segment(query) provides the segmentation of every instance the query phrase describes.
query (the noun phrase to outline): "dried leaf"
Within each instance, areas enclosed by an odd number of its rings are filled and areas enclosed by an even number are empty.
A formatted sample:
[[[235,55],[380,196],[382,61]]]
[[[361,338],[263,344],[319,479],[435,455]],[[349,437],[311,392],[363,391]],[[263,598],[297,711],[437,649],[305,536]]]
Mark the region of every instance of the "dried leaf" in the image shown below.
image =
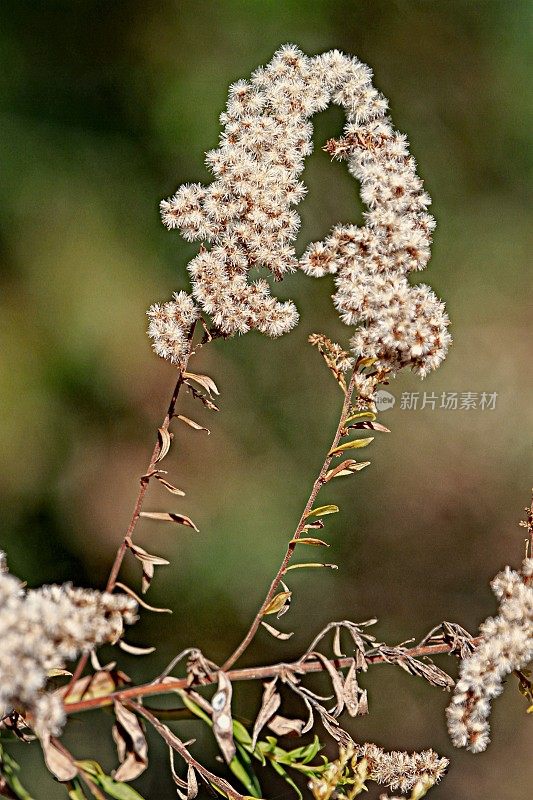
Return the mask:
[[[187,774],[187,800],[194,800],[198,794],[198,784],[194,768],[189,763]]]
[[[113,692],[117,688],[118,680],[121,673],[113,674],[105,669],[92,675],[88,675],[81,678],[76,682],[65,700],[65,704],[76,703],[84,699],[90,699],[107,695]],[[66,685],[57,690],[57,694],[63,697],[68,687]]]
[[[388,433],[392,431],[380,423],[376,422],[368,421],[363,421],[346,426],[351,429],[356,429],[358,430],[363,429],[367,429]]]
[[[321,546],[330,547],[330,545],[324,541],[320,539],[311,537],[300,537],[297,539],[292,539],[288,544],[303,544],[315,546]]]
[[[317,517],[320,516],[324,516],[340,512],[338,506],[334,505],[325,505],[323,506],[311,509],[306,516],[306,519],[313,516]]]
[[[224,672],[219,671],[218,676],[218,689],[211,701],[212,709],[212,713],[213,729],[215,737],[226,762],[229,764],[236,754],[236,747],[233,738],[233,724],[231,707],[232,689],[232,685]]]
[[[140,721],[136,715],[117,701],[114,701],[114,708],[117,722],[112,731],[121,764],[113,776],[116,781],[129,781],[133,780],[143,773],[148,765],[148,751],[146,739]]]
[[[344,683],[344,688],[343,697],[346,708],[350,716],[354,717],[360,715],[364,715],[368,713],[368,702],[366,690],[361,690],[357,681],[357,669],[355,660],[353,660],[346,676]]]
[[[321,519],[317,519],[304,525],[302,530],[317,530],[325,528],[324,523]]]
[[[142,592],[146,593],[152,581],[154,573],[154,567],[160,565],[168,565],[169,561],[161,557],[153,555],[149,553],[141,547],[133,543],[129,537],[126,541],[127,546],[133,554],[142,564]]]
[[[75,764],[63,751],[59,749],[51,738],[49,734],[44,734],[40,740],[46,765],[49,771],[61,782],[72,780],[78,774],[78,770]]]
[[[339,625],[335,629],[333,645],[333,652],[336,657],[339,658],[343,657],[344,655],[341,648],[340,637],[340,631],[341,629]]]
[[[159,475],[157,473],[155,476],[158,481],[172,494],[181,496],[185,496],[185,492],[178,488],[174,486],[166,480]]]
[[[291,719],[279,715],[275,715],[266,726],[278,736],[301,736],[305,724],[303,720],[295,718]]]
[[[52,668],[46,671],[47,678],[50,678],[64,676],[72,676],[71,672],[67,670],[58,668]]]
[[[124,651],[130,654],[135,655],[147,655],[155,651],[157,649],[154,647],[142,647],[136,646],[129,644],[123,640],[120,640],[118,643],[120,648]]]
[[[172,613],[172,610],[168,608],[153,607],[147,603],[140,597],[128,586],[118,581],[115,582],[115,587],[121,589],[135,599],[137,603],[147,610],[158,613]]]
[[[252,748],[255,749],[260,732],[273,716],[281,704],[281,697],[276,687],[277,681],[277,677],[271,681],[264,684],[264,689],[261,706],[254,725],[252,739]]]
[[[344,707],[344,688],[343,677],[341,673],[339,673],[329,659],[319,652],[311,652],[305,655],[305,660],[311,659],[315,659],[321,662],[331,679],[332,685],[335,695],[338,704],[329,712],[335,717],[340,715]]]
[[[209,376],[195,373],[185,372],[184,377],[189,380],[193,380],[195,382],[208,392],[209,395],[219,395],[219,391],[215,383]]]
[[[330,456],[338,455],[348,450],[353,449],[359,449],[368,446],[374,439],[374,437],[367,437],[369,438],[355,439],[347,442],[343,444],[339,445],[331,450],[328,454]]]
[[[290,591],[283,591],[274,596],[263,612],[264,615],[277,614],[289,605],[292,594]]]
[[[180,414],[176,417],[194,429],[199,430],[206,431],[209,436],[210,434],[210,430],[191,419],[183,415]]]
[[[198,532],[199,530],[192,520],[187,516],[172,512],[139,512],[141,517],[167,522],[174,522],[191,528]]]
[[[164,459],[168,452],[170,448],[172,438],[170,432],[165,428],[159,428],[158,431],[160,446],[159,454],[156,459],[155,463],[157,463]]]
[[[324,567],[336,570],[338,569],[338,565],[335,564],[325,563],[305,562],[305,563],[292,564],[286,568],[285,572],[296,569],[305,568],[322,568]]]
[[[263,621],[261,623],[267,630],[270,633],[276,638],[283,640],[287,640],[293,636],[293,632],[288,633],[284,633],[279,631],[272,626],[267,623]]]

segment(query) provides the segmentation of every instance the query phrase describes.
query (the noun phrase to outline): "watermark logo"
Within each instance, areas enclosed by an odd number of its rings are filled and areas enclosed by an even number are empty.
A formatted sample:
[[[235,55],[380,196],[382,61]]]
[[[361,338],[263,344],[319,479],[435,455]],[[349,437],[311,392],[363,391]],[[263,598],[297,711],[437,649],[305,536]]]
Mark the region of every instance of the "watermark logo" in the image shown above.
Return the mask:
[[[395,404],[396,400],[394,396],[386,390],[380,389],[375,394],[375,403],[377,411],[381,412],[392,408]]]

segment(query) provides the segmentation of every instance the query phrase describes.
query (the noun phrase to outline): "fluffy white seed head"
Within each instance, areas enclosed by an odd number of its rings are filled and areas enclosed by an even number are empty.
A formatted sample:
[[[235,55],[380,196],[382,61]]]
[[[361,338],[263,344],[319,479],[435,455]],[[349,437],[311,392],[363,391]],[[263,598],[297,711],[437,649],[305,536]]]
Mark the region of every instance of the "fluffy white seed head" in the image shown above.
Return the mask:
[[[336,50],[309,58],[293,45],[285,45],[274,55],[270,63],[256,70],[249,81],[239,80],[230,87],[226,111],[220,117],[224,127],[218,148],[207,154],[206,163],[215,177],[211,185],[183,184],[172,198],[161,202],[162,220],[168,228],[177,228],[188,241],[196,240],[212,244],[189,263],[193,298],[224,334],[244,333],[253,328],[274,337],[287,332],[299,321],[294,303],[275,301],[266,282],[248,283],[246,274],[255,267],[267,267],[277,281],[297,267],[315,278],[334,273],[337,287],[333,300],[344,322],[358,327],[351,343],[355,354],[379,358],[380,365],[392,371],[408,365],[423,376],[441,362],[451,341],[447,329],[449,322],[443,305],[427,287],[409,285],[407,274],[424,268],[428,262],[434,220],[427,212],[430,199],[419,177],[405,136],[395,131],[387,114],[387,100],[373,87],[371,70],[359,61]],[[301,221],[295,209],[307,189],[299,180],[306,156],[312,152],[312,116],[332,102],[341,106],[347,115],[343,138],[328,142],[326,149],[334,158],[343,158],[361,186],[361,196],[367,208],[364,226],[337,226],[323,242],[313,242],[298,261],[293,246]],[[150,333],[157,353],[178,364],[186,352],[184,327],[179,320],[160,322],[161,307],[152,308]]]

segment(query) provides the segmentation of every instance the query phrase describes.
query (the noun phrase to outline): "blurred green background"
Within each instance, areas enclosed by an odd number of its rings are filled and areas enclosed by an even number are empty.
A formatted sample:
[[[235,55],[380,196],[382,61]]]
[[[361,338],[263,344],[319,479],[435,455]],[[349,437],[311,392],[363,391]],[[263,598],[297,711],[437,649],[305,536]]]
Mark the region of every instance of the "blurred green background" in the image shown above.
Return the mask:
[[[393,433],[379,438],[368,452],[373,463],[365,472],[325,488],[322,499],[339,503],[342,512],[327,523],[328,557],[340,565],[339,571],[292,573],[293,606],[279,627],[297,632],[288,643],[259,634],[243,665],[297,657],[322,626],[331,619],[379,617],[378,636],[392,643],[421,635],[444,618],[473,629],[496,608],[487,582],[504,565],[522,559],[524,532],[518,527],[531,486],[531,245],[527,202],[531,111],[527,96],[533,6],[528,1],[420,0],[242,0],[99,0],[3,0],[0,6],[1,344],[2,547],[7,551],[12,571],[33,584],[71,579],[82,585],[103,586],[176,377],[171,367],[152,354],[146,334],[145,308],[188,286],[185,266],[197,249],[161,226],[157,203],[184,181],[209,181],[203,152],[216,146],[228,85],[269,60],[281,43],[294,42],[310,55],[336,46],[372,65],[376,84],[390,100],[393,123],[408,134],[438,220],[432,262],[422,277],[447,301],[455,343],[443,367],[423,383],[406,373],[391,386],[397,405],[381,416]],[[128,640],[159,645],[151,659],[122,659],[133,680],[150,679],[179,649],[194,643],[215,661],[223,659],[242,636],[280,560],[336,424],[341,396],[316,352],[305,343],[311,331],[347,338],[349,331],[338,323],[330,299],[333,284],[296,275],[275,288],[279,296],[295,298],[303,319],[295,331],[274,343],[257,334],[211,345],[198,357],[194,369],[211,374],[221,389],[221,412],[215,416],[186,397],[180,410],[212,428],[210,438],[181,426],[164,467],[188,496],[179,501],[155,486],[145,508],[189,513],[202,531],[200,535],[143,521],[136,540],[172,561],[158,571],[148,600],[174,608],[173,618],[145,615]],[[433,748],[453,759],[448,776],[430,797],[511,800],[529,799],[533,777],[531,724],[513,678],[493,709],[493,744],[480,756],[452,749],[443,718],[448,696],[392,667],[379,666],[363,678],[370,695],[370,717],[347,723],[353,736],[395,749]],[[321,145],[342,128],[342,112],[331,108],[315,118],[316,149],[303,176],[310,193],[300,208],[303,223],[297,250],[326,234],[332,224],[362,219],[357,187],[342,164],[331,164]],[[110,734],[111,716],[79,716],[66,739],[79,757],[97,757],[109,770],[116,764]],[[402,392],[498,392],[495,410],[401,409]],[[13,754],[24,764],[27,782],[39,800],[66,796],[43,770],[38,751],[15,744]],[[152,767],[137,785],[148,800],[174,798],[165,751],[154,742]],[[261,687],[236,686],[236,712],[249,719]],[[213,754],[212,744],[195,723],[182,723],[181,735],[199,737],[196,753]],[[286,784],[264,779],[265,797],[291,797]],[[126,577],[138,586],[138,567],[128,562]]]

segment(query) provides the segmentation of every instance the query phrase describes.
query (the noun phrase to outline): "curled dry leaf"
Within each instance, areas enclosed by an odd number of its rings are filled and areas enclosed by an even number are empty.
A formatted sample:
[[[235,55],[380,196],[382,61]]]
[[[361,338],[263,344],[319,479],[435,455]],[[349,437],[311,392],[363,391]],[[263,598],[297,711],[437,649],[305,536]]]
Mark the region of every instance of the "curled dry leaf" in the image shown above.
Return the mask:
[[[224,672],[219,671],[218,676],[218,689],[211,701],[212,711],[213,731],[218,744],[226,762],[229,764],[235,755],[236,749],[233,737],[233,723],[231,707],[232,691],[232,684]]]
[[[356,439],[352,440],[342,444],[336,447],[329,451],[328,455],[331,456],[339,455],[350,449],[358,449],[366,447],[374,441],[374,437],[366,437],[368,438]]]
[[[278,614],[279,617],[282,613],[287,610],[290,603],[290,599],[293,593],[289,591],[283,591],[274,596],[263,611],[263,615]]]
[[[368,700],[367,691],[360,688],[357,681],[357,669],[355,660],[353,660],[344,681],[343,699],[346,708],[350,716],[354,717],[368,714]]]
[[[155,476],[158,481],[172,494],[181,496],[185,496],[185,492],[178,488],[174,486],[165,479],[160,476],[161,475],[156,474]]]
[[[172,613],[172,609],[166,608],[154,607],[147,603],[140,597],[128,586],[116,580],[114,588],[118,588],[125,592],[135,599],[138,604],[147,610],[158,613]]]
[[[199,530],[192,520],[187,516],[173,512],[140,512],[140,516],[151,519],[166,522],[174,522],[191,528],[198,532]]]
[[[261,624],[265,627],[268,632],[276,638],[282,640],[287,640],[293,636],[293,632],[285,633],[279,631],[275,628],[262,620]]]
[[[126,676],[120,672],[113,672],[105,670],[101,670],[91,675],[87,675],[81,678],[76,682],[64,701],[67,704],[108,695],[115,691],[118,685],[127,682]],[[68,684],[57,690],[57,694],[63,697],[67,690]]]
[[[54,740],[46,733],[40,740],[46,765],[49,771],[61,782],[72,780],[78,773],[78,769],[73,761],[62,749],[58,748]]]
[[[158,432],[160,447],[158,455],[154,463],[157,463],[164,459],[168,453],[170,448],[172,438],[170,432],[165,428],[159,428]]]
[[[198,794],[198,784],[195,771],[191,764],[189,764],[187,774],[187,800],[194,800]]]
[[[208,392],[209,395],[220,395],[219,391],[215,383],[209,376],[201,374],[197,374],[189,372],[185,372],[184,376],[187,380],[191,380],[195,382]]]
[[[279,736],[301,736],[305,724],[303,720],[295,718],[293,719],[287,718],[280,715],[276,715],[268,722],[267,727]]]
[[[207,432],[208,435],[210,435],[210,430],[191,419],[183,415],[179,414],[177,418],[195,430],[199,430]]]
[[[353,429],[368,429],[380,432],[390,433],[390,429],[381,424],[377,422],[367,421],[364,421],[356,423],[347,426],[348,428]]]
[[[150,654],[156,650],[155,646],[145,647],[135,646],[128,643],[121,639],[118,644],[123,651],[133,655],[146,655]]]
[[[120,765],[113,776],[116,781],[129,781],[133,780],[143,773],[148,765],[148,752],[147,743],[141,723],[137,716],[116,700],[114,706],[117,723],[113,726],[112,733],[117,749]]]
[[[325,482],[329,482],[333,478],[352,474],[363,469],[371,463],[370,461],[362,462],[358,462],[353,459],[347,459],[340,464],[328,471],[324,479]]]
[[[264,684],[264,688],[261,706],[254,725],[252,739],[252,748],[255,749],[258,737],[263,728],[275,714],[281,703],[281,698],[276,686],[277,684],[277,677],[271,681]]]
[[[149,553],[141,547],[133,543],[131,538],[126,538],[126,544],[127,546],[133,554],[142,564],[142,568],[143,572],[142,577],[142,592],[146,593],[151,583],[154,573],[154,567],[160,565],[168,565],[169,561],[161,557],[153,555]]]

